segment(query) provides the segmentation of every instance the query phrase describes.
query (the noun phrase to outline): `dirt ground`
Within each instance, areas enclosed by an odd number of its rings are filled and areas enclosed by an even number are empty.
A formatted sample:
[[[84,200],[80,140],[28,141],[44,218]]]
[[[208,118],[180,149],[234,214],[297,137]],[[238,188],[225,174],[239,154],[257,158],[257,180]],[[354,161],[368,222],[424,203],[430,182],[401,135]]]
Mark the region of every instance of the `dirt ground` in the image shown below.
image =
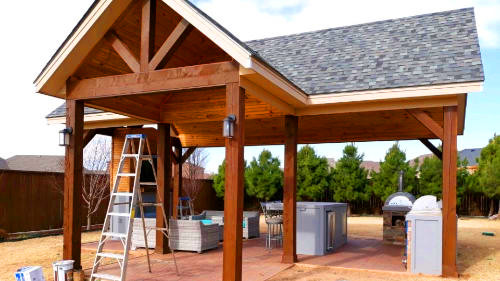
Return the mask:
[[[469,218],[460,218],[459,223],[458,252],[458,269],[461,276],[459,280],[500,280],[500,221],[490,221],[486,219]],[[0,243],[0,281],[13,280],[15,271],[19,268],[26,265],[39,265],[43,267],[46,280],[52,280],[52,262],[62,259],[62,235],[30,239],[14,242],[6,242]],[[273,281],[290,281],[295,280],[306,281],[332,280],[345,281],[373,280],[375,281],[410,280],[446,280],[441,278],[436,278],[413,276],[402,273],[373,272],[344,269],[337,269],[328,267],[296,265],[272,278]],[[382,217],[349,217],[348,222],[348,233],[350,237],[371,238],[382,239]],[[95,253],[90,251],[82,251],[82,268],[91,268]],[[101,231],[84,233],[82,237],[82,243],[97,241]],[[497,235],[493,237],[480,235],[485,231],[493,232]],[[261,226],[261,231],[265,231],[265,225]]]

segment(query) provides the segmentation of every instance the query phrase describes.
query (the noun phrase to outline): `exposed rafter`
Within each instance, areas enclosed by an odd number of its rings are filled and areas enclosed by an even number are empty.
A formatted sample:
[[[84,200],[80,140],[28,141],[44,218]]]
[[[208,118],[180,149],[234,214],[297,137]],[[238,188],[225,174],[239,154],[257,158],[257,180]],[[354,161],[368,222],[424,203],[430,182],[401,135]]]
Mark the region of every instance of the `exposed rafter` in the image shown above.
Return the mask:
[[[180,162],[183,164],[192,154],[196,149],[196,147],[189,147],[183,154]]]
[[[113,48],[120,56],[125,62],[133,72],[140,72],[141,68],[140,69],[140,64],[138,60],[127,45],[118,37],[114,31],[110,31],[105,36],[106,40],[110,43]]]
[[[427,139],[419,139],[422,143],[423,144],[437,157],[441,160],[442,160],[442,151],[436,147]]]
[[[176,45],[179,45],[181,41],[181,37],[186,34],[189,29],[190,25],[186,20],[182,19],[180,21],[172,32],[164,42],[160,48],[157,52],[153,57],[149,63],[149,70],[152,71],[156,69],[169,53],[170,53],[174,50]]]
[[[413,109],[411,110],[407,110],[407,112],[411,115],[423,125],[428,129],[438,138],[442,140],[443,138],[443,128],[425,112],[421,110]]]

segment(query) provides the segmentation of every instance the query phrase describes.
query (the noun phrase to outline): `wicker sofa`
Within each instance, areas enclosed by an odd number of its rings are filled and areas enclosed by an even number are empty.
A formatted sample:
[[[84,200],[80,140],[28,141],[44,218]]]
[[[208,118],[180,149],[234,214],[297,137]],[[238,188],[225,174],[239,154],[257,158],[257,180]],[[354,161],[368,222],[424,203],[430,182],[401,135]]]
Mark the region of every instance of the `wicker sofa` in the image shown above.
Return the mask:
[[[259,212],[253,211],[244,211],[243,214],[243,238],[247,239],[255,237],[260,237],[259,225],[260,217]],[[190,220],[212,220],[220,224],[222,219],[222,225],[223,225],[224,211],[205,210],[199,215],[190,216]],[[222,239],[222,229],[221,227],[221,241]]]
[[[194,251],[200,253],[204,251],[218,247],[219,239],[219,224],[212,224],[204,225],[201,221],[191,220],[176,220],[170,219],[169,224],[169,244],[171,249],[185,251]]]

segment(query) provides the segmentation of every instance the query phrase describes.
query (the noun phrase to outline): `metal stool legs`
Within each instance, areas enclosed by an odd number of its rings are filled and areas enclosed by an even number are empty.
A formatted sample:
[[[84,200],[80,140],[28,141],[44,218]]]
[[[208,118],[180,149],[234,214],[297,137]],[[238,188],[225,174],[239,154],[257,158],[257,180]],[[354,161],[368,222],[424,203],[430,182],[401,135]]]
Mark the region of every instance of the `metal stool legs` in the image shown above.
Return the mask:
[[[266,248],[268,249],[272,249],[272,241],[276,242],[275,243],[275,247],[281,247],[282,245],[282,223],[268,223],[267,226],[268,232],[266,238]]]

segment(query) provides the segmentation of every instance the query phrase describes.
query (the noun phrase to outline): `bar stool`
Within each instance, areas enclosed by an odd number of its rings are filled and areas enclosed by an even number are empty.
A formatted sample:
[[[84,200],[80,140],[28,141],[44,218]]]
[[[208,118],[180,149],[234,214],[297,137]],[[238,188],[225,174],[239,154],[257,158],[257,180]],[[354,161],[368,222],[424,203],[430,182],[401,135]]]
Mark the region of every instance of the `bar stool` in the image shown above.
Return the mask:
[[[262,208],[265,216],[265,221],[267,226],[266,245],[266,249],[272,249],[272,241],[276,242],[275,243],[275,247],[282,246],[283,234],[282,230],[283,228],[283,222],[282,211],[278,208],[272,208],[271,205],[273,203],[261,203]]]

